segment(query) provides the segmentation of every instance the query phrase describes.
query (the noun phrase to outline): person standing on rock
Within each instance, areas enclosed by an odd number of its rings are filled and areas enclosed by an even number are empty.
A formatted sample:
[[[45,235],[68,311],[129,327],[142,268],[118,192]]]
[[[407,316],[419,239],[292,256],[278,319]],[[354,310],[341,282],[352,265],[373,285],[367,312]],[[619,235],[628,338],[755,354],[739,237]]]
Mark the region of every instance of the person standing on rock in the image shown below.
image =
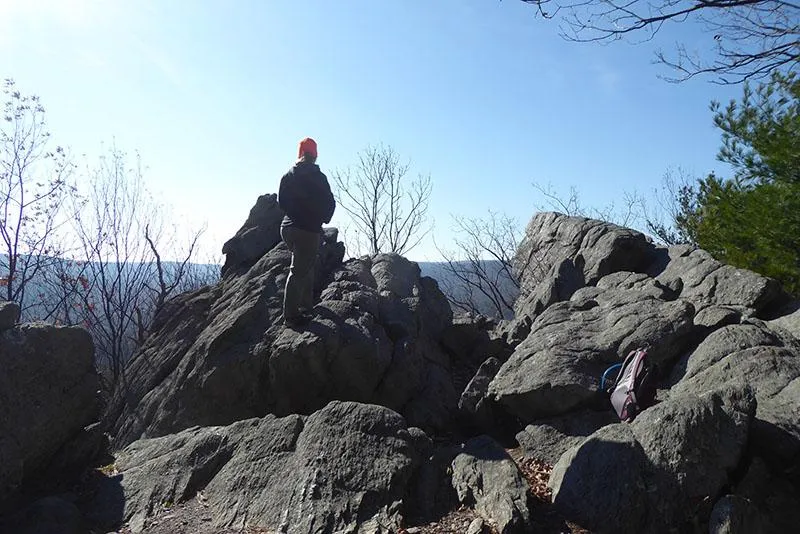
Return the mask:
[[[280,234],[292,254],[291,264],[285,287],[283,308],[285,325],[293,327],[301,326],[310,322],[313,303],[314,269],[319,248],[322,224],[330,222],[335,210],[336,204],[326,176],[316,163],[318,153],[316,142],[310,138],[305,138],[299,143],[298,161],[281,179],[278,197],[279,206],[285,214],[281,224]]]

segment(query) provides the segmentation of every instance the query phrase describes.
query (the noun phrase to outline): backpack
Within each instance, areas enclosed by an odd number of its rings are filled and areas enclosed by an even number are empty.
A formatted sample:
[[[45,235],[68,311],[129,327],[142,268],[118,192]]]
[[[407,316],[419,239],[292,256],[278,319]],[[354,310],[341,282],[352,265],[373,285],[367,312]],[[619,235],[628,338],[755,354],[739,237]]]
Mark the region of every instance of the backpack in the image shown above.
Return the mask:
[[[639,348],[630,352],[620,366],[620,370],[614,383],[608,390],[611,403],[620,420],[631,423],[639,413],[655,403],[657,366],[650,366],[647,360],[647,348]]]

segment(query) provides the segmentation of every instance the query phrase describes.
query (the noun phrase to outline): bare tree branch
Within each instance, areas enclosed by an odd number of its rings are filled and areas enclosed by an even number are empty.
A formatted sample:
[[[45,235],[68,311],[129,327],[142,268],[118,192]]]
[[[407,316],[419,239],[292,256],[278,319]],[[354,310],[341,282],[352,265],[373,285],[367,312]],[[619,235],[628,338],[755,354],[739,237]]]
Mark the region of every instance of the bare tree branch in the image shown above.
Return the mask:
[[[702,26],[709,38],[708,46],[702,52],[712,59],[704,59],[680,43],[673,57],[657,50],[657,60],[674,70],[678,75],[664,78],[670,81],[679,82],[703,74],[713,75],[715,83],[734,84],[753,78],[762,78],[775,70],[796,71],[800,65],[800,3],[787,0],[622,0],[520,0],[525,3],[534,5],[539,16],[549,19],[559,17],[562,22],[560,29],[562,36],[569,40],[584,42],[603,42],[616,40],[635,35],[639,37],[639,42],[651,40],[667,22],[692,22]]]
[[[132,167],[125,153],[112,146],[95,167],[89,169],[90,179],[86,198],[75,202],[74,228],[81,246],[82,275],[66,277],[63,283],[76,285],[77,301],[73,305],[78,322],[92,333],[100,366],[106,381],[105,390],[112,389],[124,379],[124,367],[131,355],[144,341],[153,317],[176,291],[190,289],[187,279],[190,273],[195,276],[191,266],[202,230],[193,233],[185,247],[178,242],[179,231],[163,207],[151,197],[144,184],[141,164],[137,155]],[[179,259],[167,261],[163,254],[166,248]],[[206,269],[207,273],[217,273],[219,269]]]
[[[436,245],[445,265],[445,273],[440,281],[444,291],[454,308],[474,315],[489,314],[497,318],[509,318],[513,313],[514,302],[519,292],[520,285],[512,262],[522,235],[518,222],[506,215],[489,211],[488,218],[482,219],[453,216],[455,239],[455,250],[446,250]]]
[[[362,234],[368,245],[368,253],[391,252],[403,254],[415,248],[430,231],[427,214],[432,187],[431,177],[421,175],[410,181],[407,177],[410,165],[402,162],[390,146],[369,146],[359,154],[359,161],[355,167],[333,173],[334,193],[338,204],[350,215],[354,229],[359,235],[348,239],[348,244],[358,255]]]
[[[73,186],[68,183],[73,166],[62,147],[51,148],[50,135],[46,130],[44,115],[45,111],[37,96],[23,95],[9,78],[3,85],[4,100],[0,128],[0,246],[3,252],[0,256],[0,284],[5,299],[16,301],[22,309],[23,319],[47,318],[52,312],[40,296],[27,294],[32,282],[47,273],[64,251],[60,231],[66,220],[63,216],[64,201]]]

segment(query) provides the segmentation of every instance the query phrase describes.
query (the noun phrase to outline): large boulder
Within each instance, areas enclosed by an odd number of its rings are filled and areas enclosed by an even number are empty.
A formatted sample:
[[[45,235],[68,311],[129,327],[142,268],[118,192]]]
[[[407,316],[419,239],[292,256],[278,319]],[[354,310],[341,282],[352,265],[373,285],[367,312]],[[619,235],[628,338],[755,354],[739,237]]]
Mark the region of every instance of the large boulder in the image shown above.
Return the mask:
[[[25,324],[0,333],[0,442],[0,506],[20,488],[47,467],[61,447],[81,433],[82,429],[98,419],[100,410],[98,377],[94,364],[94,345],[88,333],[80,328]]]
[[[767,459],[777,468],[798,470],[800,475],[800,351],[761,323],[728,326],[710,335],[690,355],[685,363],[685,373],[672,389],[673,393],[705,394],[736,384],[751,387],[757,399],[756,417],[751,435],[751,444],[758,454]]]
[[[282,329],[270,344],[262,343],[257,350],[269,355],[270,386],[275,400],[274,413],[307,413],[334,398],[376,403],[400,411],[412,425],[429,430],[442,429],[451,424],[458,400],[451,374],[451,360],[437,342],[452,316],[445,297],[431,279],[420,278],[418,265],[397,255],[379,255],[374,257],[348,261],[344,268],[333,273],[333,280],[323,292],[316,319],[305,331]]]
[[[245,222],[233,237],[223,244],[222,253],[227,256],[221,272],[223,276],[240,273],[247,270],[280,241],[280,227],[284,214],[279,207],[276,194],[266,194],[258,197]]]
[[[549,482],[553,492],[553,502],[560,512],[568,519],[599,533],[635,533],[646,532],[644,527],[647,516],[647,504],[645,474],[646,457],[630,426],[623,424],[616,424],[601,428],[579,445],[568,450],[554,466]]]
[[[498,533],[503,534],[530,532],[532,527],[528,503],[530,496],[528,484],[521,474],[516,464],[501,445],[488,436],[481,436],[467,441],[463,449],[452,462],[452,481],[460,502],[473,508],[495,528]]]
[[[681,298],[692,300],[700,310],[702,304],[711,304],[730,307],[743,310],[749,315],[759,316],[777,309],[786,304],[788,297],[781,289],[777,281],[750,271],[723,264],[712,257],[708,252],[685,245],[678,245],[661,252],[669,258],[666,263],[654,264],[649,271],[660,283],[677,289]]]
[[[756,322],[746,322],[740,324],[728,325],[710,333],[696,348],[683,356],[673,369],[671,379],[673,384],[681,380],[689,379],[735,352],[758,347],[785,347],[784,340],[777,334],[762,323]]]
[[[458,407],[462,423],[469,429],[484,429],[487,433],[494,429],[498,421],[493,405],[487,394],[489,385],[501,367],[501,363],[498,359],[490,357],[480,366],[475,375],[466,386],[460,397]]]
[[[516,435],[516,439],[524,451],[526,457],[534,458],[545,462],[550,465],[554,465],[566,451],[580,444],[589,436],[604,426],[620,422],[611,408],[602,411],[586,410],[579,412],[541,420],[527,426]]]
[[[16,325],[20,318],[20,308],[18,304],[12,301],[0,301],[0,332],[13,328]]]
[[[104,421],[120,447],[142,437],[156,437],[194,426],[218,426],[271,413],[285,415],[292,413],[309,414],[336,399],[380,404],[399,411],[414,425],[433,430],[449,426],[459,398],[453,386],[450,357],[441,349],[439,341],[452,316],[447,300],[434,280],[420,276],[419,265],[393,253],[342,261],[344,251],[335,231],[328,230],[324,235],[315,275],[317,287],[313,322],[301,329],[285,328],[282,323],[282,296],[291,256],[284,243],[278,243],[245,272],[229,274],[218,283],[169,300],[154,321],[149,337],[127,366],[125,383],[115,392]]]
[[[709,534],[737,534],[741,533],[754,534],[768,534],[772,532],[776,532],[770,523],[768,518],[760,514],[759,509],[748,499],[735,495],[725,495],[716,502],[713,509],[709,521]]]
[[[489,395],[526,423],[547,417],[563,414],[589,403],[596,398],[603,372],[609,365],[618,362],[631,350],[646,343],[650,343],[649,359],[655,363],[665,365],[677,358],[685,345],[691,341],[695,330],[693,323],[694,309],[686,300],[669,301],[631,289],[590,287],[577,291],[569,301],[553,304],[535,320],[527,337],[515,350],[490,384]]]
[[[747,388],[733,388],[700,397],[692,396],[678,396],[642,412],[630,426],[647,458],[646,493],[648,497],[648,531],[655,532],[667,525],[683,526],[708,517],[712,500],[729,483],[744,453],[756,405],[752,391]]]
[[[533,317],[555,302],[568,299],[574,291],[586,285],[593,285],[605,275],[619,271],[643,272],[653,261],[654,245],[640,232],[602,221],[550,212],[536,214],[527,226],[525,235],[514,258],[514,268],[521,282],[520,296],[515,305],[517,316],[528,315]]]
[[[734,389],[700,397],[688,395],[674,397],[645,411],[631,425],[620,423],[603,427],[580,444],[566,452],[555,465],[549,484],[553,491],[553,502],[566,517],[596,532],[616,532],[623,533],[684,531],[697,521],[708,521],[713,500],[730,481],[746,447],[749,426],[756,404],[749,389]]]
[[[795,302],[780,313],[778,317],[768,322],[770,327],[787,333],[795,338],[800,344],[800,303]]]
[[[106,520],[105,528],[115,527],[114,521],[128,523],[133,532],[139,532],[148,525],[150,515],[164,505],[186,501],[201,492],[212,524],[219,529],[254,527],[290,534],[329,532],[382,533],[397,532],[402,521],[401,502],[413,470],[414,456],[412,440],[403,418],[393,411],[379,406],[336,401],[307,417],[295,415],[277,419],[274,415],[237,422],[230,426],[194,428],[175,434],[134,442],[119,453],[114,467],[118,473],[107,479],[100,488],[88,514],[97,523]]]
[[[266,414],[267,391],[262,376],[267,363],[253,354],[252,348],[262,340],[265,331],[270,325],[279,321],[282,313],[282,290],[291,255],[283,245],[279,245],[255,264],[246,275],[224,279],[215,285],[180,295],[166,303],[153,323],[148,337],[126,366],[126,379],[114,393],[104,417],[105,424],[115,439],[116,446],[121,447],[143,436],[153,437],[172,433],[194,425],[207,426],[224,424]]]

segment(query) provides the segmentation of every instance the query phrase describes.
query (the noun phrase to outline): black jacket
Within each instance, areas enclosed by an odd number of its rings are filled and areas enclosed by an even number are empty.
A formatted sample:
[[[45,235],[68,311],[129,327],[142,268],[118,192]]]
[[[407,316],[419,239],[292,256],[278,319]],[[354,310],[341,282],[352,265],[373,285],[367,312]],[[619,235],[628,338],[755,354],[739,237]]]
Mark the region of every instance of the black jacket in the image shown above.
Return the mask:
[[[336,206],[327,178],[316,164],[308,162],[298,162],[293,168],[282,177],[278,195],[278,202],[285,215],[281,227],[293,227],[312,232],[321,232],[322,224],[330,222]]]

